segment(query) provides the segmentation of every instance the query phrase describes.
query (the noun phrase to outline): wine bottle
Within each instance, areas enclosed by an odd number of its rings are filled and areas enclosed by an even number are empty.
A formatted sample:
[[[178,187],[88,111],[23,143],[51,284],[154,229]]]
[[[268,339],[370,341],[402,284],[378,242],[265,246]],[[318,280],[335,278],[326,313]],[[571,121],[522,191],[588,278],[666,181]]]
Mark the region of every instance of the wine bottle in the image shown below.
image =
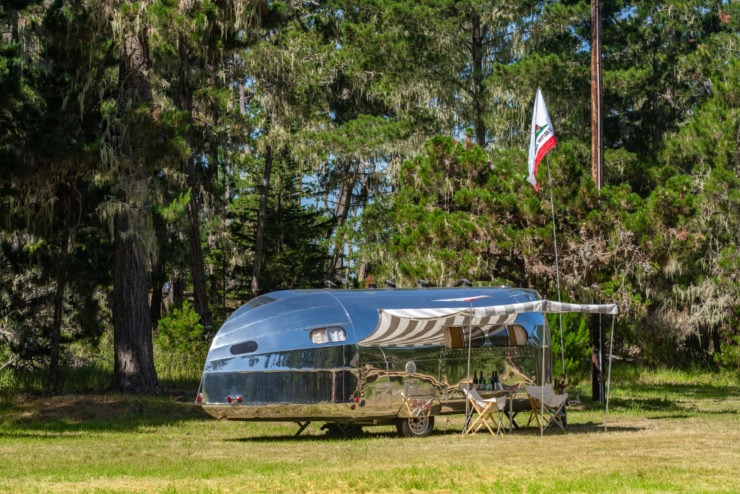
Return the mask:
[[[479,382],[477,371],[474,371],[473,382],[472,381],[473,386],[473,390],[474,389],[478,388]]]

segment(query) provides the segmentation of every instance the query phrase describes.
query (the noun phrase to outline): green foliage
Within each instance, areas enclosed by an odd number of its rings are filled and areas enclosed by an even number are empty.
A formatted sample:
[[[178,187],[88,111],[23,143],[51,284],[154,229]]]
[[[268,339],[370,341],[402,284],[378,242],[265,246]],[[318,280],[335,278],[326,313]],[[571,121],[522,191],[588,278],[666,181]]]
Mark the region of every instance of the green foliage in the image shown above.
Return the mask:
[[[265,291],[294,288],[314,288],[323,286],[327,254],[326,243],[327,232],[331,230],[332,222],[327,216],[313,207],[301,205],[299,191],[292,176],[293,170],[281,167],[274,171],[277,181],[286,185],[268,197],[266,207],[265,234],[271,241],[264,246],[264,273],[260,282],[261,289]],[[230,205],[230,216],[232,220],[229,230],[229,237],[234,249],[239,252],[249,252],[254,243],[257,225],[258,198],[248,193],[259,176],[256,172],[237,179],[234,185],[237,195]],[[248,278],[252,267],[247,260],[239,259],[234,269],[237,277]],[[235,287],[234,292],[244,298],[249,298],[249,286]],[[215,260],[221,253],[211,252],[210,256]]]
[[[109,334],[103,334],[99,339],[75,339],[69,338],[62,350],[62,365],[60,369],[60,386],[57,392],[65,394],[98,392],[107,389],[110,384],[113,371],[112,341]],[[34,367],[27,365],[33,361],[24,355],[13,356],[6,347],[0,346],[0,361],[10,364],[0,371],[0,398],[29,394],[47,393],[49,389],[49,379],[47,367],[41,365]]]
[[[727,334],[726,341],[721,344],[720,352],[716,353],[715,357],[718,363],[725,369],[730,372],[734,372],[740,374],[740,334]]]
[[[504,225],[491,222],[496,200],[489,187],[491,172],[486,156],[478,146],[458,143],[452,139],[439,137],[427,143],[427,154],[406,162],[400,172],[400,182],[390,213],[395,232],[386,248],[390,254],[402,260],[398,272],[386,274],[398,281],[413,284],[417,278],[423,278],[437,285],[445,285],[460,278],[485,279],[488,275],[494,229],[501,231]]]
[[[161,217],[164,222],[171,223],[175,223],[182,220],[185,215],[187,210],[187,206],[191,199],[191,190],[189,189],[173,199],[170,203],[157,208],[156,211],[157,215]]]
[[[588,378],[591,368],[591,357],[592,349],[590,343],[590,331],[587,325],[587,319],[580,314],[562,314],[562,331],[563,345],[560,344],[560,318],[556,319],[552,317],[550,326],[552,337],[553,367],[553,375],[555,379],[562,374],[563,364],[560,358],[564,355],[565,374],[569,383],[576,383]]]
[[[170,314],[159,320],[155,342],[155,360],[157,367],[157,373],[162,382],[177,386],[177,383],[197,381],[203,366],[209,343],[204,333],[203,327],[200,321],[201,316],[197,313],[188,301],[184,301],[182,307],[173,309]]]
[[[189,302],[185,300],[181,308],[174,308],[169,315],[159,320],[156,343],[166,350],[175,352],[181,356],[186,356],[190,354],[201,354],[204,349],[203,327],[200,323],[200,316],[193,308]]]

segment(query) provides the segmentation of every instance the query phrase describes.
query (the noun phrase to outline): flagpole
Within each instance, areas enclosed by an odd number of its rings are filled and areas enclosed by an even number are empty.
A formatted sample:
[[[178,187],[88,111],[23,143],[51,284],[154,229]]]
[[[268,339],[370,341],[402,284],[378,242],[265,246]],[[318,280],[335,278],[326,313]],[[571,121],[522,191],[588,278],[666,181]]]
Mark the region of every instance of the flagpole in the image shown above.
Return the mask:
[[[558,248],[556,230],[556,221],[553,196],[553,189],[549,159],[545,158],[547,162],[548,178],[549,188],[550,194],[551,210],[553,230],[554,247],[555,257],[556,278],[557,294],[558,302],[561,303],[561,294],[559,270],[559,263]],[[559,324],[561,357],[562,369],[562,375],[565,376],[564,347],[563,334],[562,313],[559,313]]]
[[[539,163],[557,143],[553,127],[540,88],[538,87],[535,98],[530,137],[528,168],[529,175],[527,180],[538,190],[538,184],[536,179]],[[550,187],[550,196],[555,254],[555,262],[558,302],[561,302],[558,250],[557,241],[552,181],[549,160],[547,164],[548,174],[548,180]],[[563,340],[562,317],[561,313],[559,316],[561,357],[563,373],[565,377],[564,346]]]

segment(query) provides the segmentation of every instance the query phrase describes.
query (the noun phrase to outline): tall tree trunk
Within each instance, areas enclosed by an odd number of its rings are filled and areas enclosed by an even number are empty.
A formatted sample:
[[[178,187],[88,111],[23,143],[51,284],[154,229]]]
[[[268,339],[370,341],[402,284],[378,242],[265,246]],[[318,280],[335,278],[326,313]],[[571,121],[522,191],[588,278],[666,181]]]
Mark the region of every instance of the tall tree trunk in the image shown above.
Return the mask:
[[[212,330],[212,319],[208,304],[207,289],[203,253],[201,243],[201,233],[199,220],[200,202],[200,193],[193,187],[188,205],[189,235],[189,241],[191,264],[194,292],[194,307],[196,311],[200,316],[202,324],[206,331]]]
[[[56,264],[56,284],[54,300],[53,318],[50,339],[50,356],[48,380],[48,389],[50,393],[55,394],[61,392],[60,365],[61,343],[61,331],[66,287],[67,269],[72,234],[72,230],[67,220],[70,209],[70,196],[69,191],[61,197],[60,211],[66,211],[65,218],[60,225],[62,229],[59,237],[59,259]]]
[[[593,315],[589,318],[590,334],[590,340],[592,348],[591,364],[592,372],[592,401],[603,402],[604,396],[603,391],[603,371],[602,367],[603,361],[603,334],[600,317],[599,315]]]
[[[351,192],[352,188],[350,184],[344,182],[340,189],[334,214],[337,221],[337,227],[335,231],[339,231],[345,223],[349,213],[349,206],[351,199]],[[334,249],[330,266],[327,272],[327,279],[332,281],[338,277],[342,277],[342,271],[345,245],[341,238],[337,237],[334,244]]]
[[[153,330],[157,330],[158,322],[162,316],[163,294],[163,286],[166,280],[164,275],[162,272],[162,266],[160,262],[157,262],[153,268],[151,274],[151,288],[150,311],[150,320]]]
[[[361,186],[359,196],[359,203],[356,208],[363,209],[367,206],[372,194],[369,183],[370,181],[370,177],[374,176],[376,172],[376,167],[373,161],[361,162],[360,167],[359,182]],[[371,283],[367,283],[366,274],[373,274],[368,272],[368,263],[364,260],[359,262],[356,269],[358,288],[366,287],[366,284],[373,284]]]
[[[472,93],[474,109],[474,127],[476,143],[483,148],[486,144],[486,137],[487,129],[484,121],[485,105],[484,101],[485,95],[485,90],[483,82],[483,28],[481,22],[480,16],[476,14],[472,19],[473,30],[471,42],[471,52],[473,68],[473,84]]]
[[[260,292],[259,280],[260,278],[264,255],[264,233],[267,210],[267,202],[269,193],[273,155],[272,145],[268,145],[265,156],[265,163],[260,194],[260,203],[257,221],[257,230],[255,236],[254,257],[254,261],[251,285],[251,296],[257,296]]]
[[[334,212],[334,216],[337,222],[337,226],[335,231],[339,231],[346,222],[349,216],[353,195],[352,195],[357,179],[356,173],[357,169],[349,162],[345,162],[342,166],[341,176],[343,177]],[[330,264],[327,269],[326,278],[333,281],[337,276],[342,277],[342,273],[345,243],[337,236],[334,246],[334,250]]]
[[[599,192],[604,183],[602,174],[603,164],[603,126],[602,103],[603,84],[602,79],[602,47],[601,32],[602,28],[601,11],[601,0],[591,0],[591,19],[592,27],[591,50],[591,123],[592,179]]]
[[[169,300],[170,305],[174,307],[181,307],[185,299],[184,291],[185,291],[183,276],[179,270],[172,274],[171,281]]]
[[[153,359],[152,336],[148,295],[148,277],[146,259],[149,254],[142,239],[146,235],[147,194],[148,178],[145,165],[147,144],[132,139],[131,132],[124,132],[118,143],[122,165],[118,178],[118,199],[126,206],[117,212],[114,219],[114,243],[115,255],[113,275],[113,293],[112,310],[114,329],[114,372],[111,388],[123,391],[154,394],[160,392]],[[124,129],[132,130],[138,123],[135,118],[127,121],[127,117],[136,114],[142,106],[151,107],[152,99],[150,82],[148,78],[149,62],[146,32],[134,21],[128,25],[122,42],[119,72],[118,112]]]
[[[187,169],[187,181],[190,188],[190,198],[187,208],[189,239],[189,248],[194,297],[194,307],[200,318],[200,322],[207,331],[212,331],[212,321],[208,303],[207,289],[203,253],[201,243],[200,210],[202,202],[201,185],[196,156],[200,154],[196,149],[195,156],[188,157]],[[195,143],[199,140],[193,135],[193,86],[189,76],[191,55],[189,52],[187,39],[183,39],[184,35],[180,32],[179,51],[179,68],[178,79],[179,83],[178,98],[178,106],[187,112],[191,130],[188,137],[191,143]]]
[[[115,257],[113,279],[113,303],[114,345],[114,373],[111,389],[138,393],[155,394],[159,392],[159,387],[153,359],[152,334],[149,311],[147,274],[144,260],[145,254],[135,235],[131,235],[129,218],[123,213],[116,218]]]
[[[66,284],[63,274],[59,273],[56,282],[56,288],[54,300],[54,305],[53,322],[50,341],[50,352],[49,375],[48,389],[50,393],[55,394],[60,392],[60,357],[61,335],[64,296]]]

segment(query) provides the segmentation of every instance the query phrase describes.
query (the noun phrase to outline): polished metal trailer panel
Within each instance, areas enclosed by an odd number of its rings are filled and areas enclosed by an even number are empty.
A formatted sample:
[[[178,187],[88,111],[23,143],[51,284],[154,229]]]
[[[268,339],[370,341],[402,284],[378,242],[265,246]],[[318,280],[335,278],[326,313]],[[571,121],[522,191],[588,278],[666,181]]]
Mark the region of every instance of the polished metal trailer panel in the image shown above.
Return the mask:
[[[461,412],[465,406],[459,387],[474,372],[489,376],[496,370],[502,382],[511,384],[525,380],[539,382],[542,370],[542,351],[546,352],[545,374],[549,376],[549,348],[541,344],[546,334],[546,321],[541,313],[515,314],[503,324],[469,320],[467,326],[453,326],[464,345],[456,349],[442,344],[415,344],[407,338],[403,346],[364,346],[360,343],[371,336],[378,326],[380,309],[456,308],[461,309],[528,302],[540,299],[534,291],[505,288],[457,288],[452,289],[295,290],[270,293],[250,301],[232,314],[214,338],[205,365],[200,392],[203,409],[215,417],[239,420],[318,420],[366,425],[387,423],[409,417]],[[523,340],[513,344],[509,332],[515,328],[525,334]],[[420,329],[411,323],[409,331]]]

